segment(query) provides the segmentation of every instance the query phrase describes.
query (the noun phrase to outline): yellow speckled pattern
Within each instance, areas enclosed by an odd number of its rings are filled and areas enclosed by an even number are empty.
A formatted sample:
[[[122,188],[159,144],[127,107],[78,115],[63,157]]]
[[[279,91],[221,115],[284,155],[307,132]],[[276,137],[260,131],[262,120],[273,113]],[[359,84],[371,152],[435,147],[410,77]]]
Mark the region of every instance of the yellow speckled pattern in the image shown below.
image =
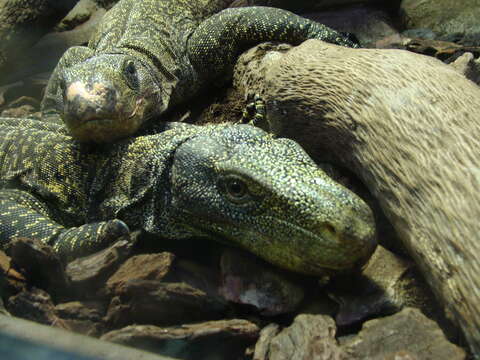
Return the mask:
[[[372,213],[366,204],[352,192],[335,182],[319,169],[298,144],[291,140],[277,139],[260,129],[247,125],[218,125],[200,126],[166,123],[162,132],[129,139],[89,152],[68,136],[62,126],[36,120],[0,118],[0,244],[16,236],[36,237],[52,245],[66,259],[87,254],[104,247],[121,236],[128,235],[130,230],[142,229],[151,234],[178,239],[194,236],[208,236],[242,247],[278,266],[307,274],[321,274],[326,270],[344,270],[363,264],[375,248],[375,228]]]
[[[228,73],[239,53],[251,46],[264,41],[283,41],[295,44],[307,39],[315,38],[346,46],[356,46],[343,35],[316,22],[302,18],[288,11],[266,7],[233,8],[218,12],[228,6],[232,0],[120,0],[103,18],[88,47],[72,47],[64,54],[50,79],[42,105],[43,113],[55,112],[61,115],[72,136],[82,141],[111,142],[135,133],[145,122],[160,115],[173,106],[186,101]]]

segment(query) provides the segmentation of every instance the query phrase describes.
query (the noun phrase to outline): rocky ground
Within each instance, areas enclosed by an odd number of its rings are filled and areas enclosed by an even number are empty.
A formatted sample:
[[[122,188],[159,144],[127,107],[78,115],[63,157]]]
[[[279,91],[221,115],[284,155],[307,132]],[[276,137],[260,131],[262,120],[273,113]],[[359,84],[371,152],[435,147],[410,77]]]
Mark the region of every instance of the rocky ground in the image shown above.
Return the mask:
[[[336,277],[332,280],[309,278],[281,271],[246,253],[201,239],[177,242],[149,238],[139,233],[134,244],[122,241],[99,253],[64,265],[53,253],[52,249],[32,239],[18,239],[0,254],[1,283],[0,313],[19,317],[55,327],[181,359],[450,359],[466,359],[469,355],[463,335],[450,323],[414,264],[399,245],[393,229],[381,212],[377,203],[350,173],[325,165],[332,175],[365,197],[375,210],[379,228],[378,235],[381,245],[362,275]],[[375,1],[302,1],[292,7],[291,2],[278,0],[262,1],[237,0],[233,6],[268,5],[288,8],[339,30],[354,33],[364,47],[404,49],[435,57],[453,66],[474,81],[479,82],[480,30],[480,9],[476,1],[413,1],[405,0],[383,7]],[[2,116],[28,116],[36,113],[49,75],[62,53],[70,46],[85,44],[100,18],[113,1],[81,0],[60,23],[44,25],[44,36],[11,58],[0,48],[0,95],[0,112]],[[229,100],[232,91],[221,89],[199,99],[187,109],[182,108],[171,114],[172,119],[206,122],[239,119],[245,103],[244,99]]]

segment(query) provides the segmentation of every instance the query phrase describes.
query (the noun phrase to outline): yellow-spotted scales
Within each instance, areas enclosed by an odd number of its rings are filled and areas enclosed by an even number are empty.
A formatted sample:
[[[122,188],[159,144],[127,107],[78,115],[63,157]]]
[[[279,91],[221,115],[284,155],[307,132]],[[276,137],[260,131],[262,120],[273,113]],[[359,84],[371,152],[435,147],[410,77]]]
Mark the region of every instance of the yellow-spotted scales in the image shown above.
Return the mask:
[[[371,210],[359,197],[328,177],[293,140],[279,139],[253,126],[224,124],[203,126],[169,123],[158,133],[122,140],[91,152],[81,149],[82,145],[70,137],[62,125],[27,119],[0,118],[0,243],[5,243],[14,237],[35,237],[51,245],[65,259],[86,255],[107,246],[121,236],[128,236],[130,231],[140,229],[160,237],[179,239],[190,237],[208,237],[241,247],[278,266],[305,274],[322,275],[329,271],[341,271],[358,267],[365,263],[376,246],[374,221]]]
[[[120,0],[104,17],[87,47],[72,47],[64,54],[50,79],[41,109],[45,115],[52,113],[60,114],[73,136],[81,141],[110,142],[134,133],[149,120],[158,116],[175,105],[188,100],[198,94],[200,90],[224,78],[231,69],[238,54],[243,50],[264,41],[279,41],[297,44],[307,39],[314,38],[345,46],[357,46],[348,37],[323,25],[280,9],[266,7],[226,8],[233,0]]]

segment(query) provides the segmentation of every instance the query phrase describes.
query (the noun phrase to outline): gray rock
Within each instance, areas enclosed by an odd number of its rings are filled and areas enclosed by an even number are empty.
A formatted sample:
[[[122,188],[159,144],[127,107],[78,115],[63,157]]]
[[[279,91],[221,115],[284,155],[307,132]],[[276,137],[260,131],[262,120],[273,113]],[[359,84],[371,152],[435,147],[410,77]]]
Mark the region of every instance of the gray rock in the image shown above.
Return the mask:
[[[3,39],[0,43],[0,83],[4,83],[3,77],[11,71],[10,67],[14,65],[16,61],[24,56],[25,50],[32,46],[35,42],[54,27],[68,12],[75,5],[78,0],[67,0],[59,2],[52,0],[5,0],[0,3],[0,39]]]
[[[294,311],[303,299],[305,291],[301,285],[300,277],[296,277],[280,270],[247,253],[231,249],[226,249],[223,254],[221,260],[222,285],[220,291],[226,300],[241,304],[248,304],[258,309],[262,315],[276,315]]]
[[[438,34],[439,38],[448,41],[462,40],[466,44],[480,46],[480,23],[478,20],[480,17],[480,8],[478,0],[465,0],[461,1],[455,0],[424,0],[420,1],[416,0],[402,0],[400,10],[400,16],[408,29],[415,29],[420,28],[429,29]]]
[[[345,355],[335,339],[336,328],[333,319],[327,316],[321,315],[307,315],[303,314],[297,316],[292,325],[284,329],[277,333],[278,329],[275,325],[270,325],[263,329],[261,335],[260,339],[255,348],[253,360],[285,360],[289,359],[304,360],[337,360],[346,359]]]
[[[406,308],[397,314],[388,317],[367,321],[358,335],[346,339],[342,344],[342,349],[348,354],[350,359],[369,359],[373,360],[402,358],[407,359],[456,360],[465,359],[466,355],[464,350],[448,341],[436,323],[425,316],[417,309]]]
[[[167,356],[176,357],[187,360],[206,359],[210,360],[239,359],[243,357],[246,347],[252,344],[258,338],[259,328],[254,324],[245,320],[228,320],[212,321],[201,323],[162,328],[150,325],[136,325],[106,333],[101,339],[144,349]]]
[[[55,28],[55,31],[62,31],[71,30],[89,20],[94,13],[99,10],[99,6],[95,1],[91,0],[80,0],[73,8],[61,21]]]

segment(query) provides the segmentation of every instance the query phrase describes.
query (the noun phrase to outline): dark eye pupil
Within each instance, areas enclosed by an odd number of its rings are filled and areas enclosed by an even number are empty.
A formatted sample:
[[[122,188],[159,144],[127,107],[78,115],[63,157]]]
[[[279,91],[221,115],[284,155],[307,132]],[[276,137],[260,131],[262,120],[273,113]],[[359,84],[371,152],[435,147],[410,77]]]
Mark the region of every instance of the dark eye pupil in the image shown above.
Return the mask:
[[[138,82],[137,74],[135,65],[133,61],[129,61],[126,65],[124,69],[125,78],[128,86],[133,89],[137,89],[139,85]]]
[[[129,62],[126,68],[126,72],[133,75],[134,74],[136,70],[134,64],[131,62]]]
[[[243,183],[237,180],[233,180],[229,182],[228,186],[228,190],[232,196],[240,197],[244,195],[245,193],[245,187]]]

